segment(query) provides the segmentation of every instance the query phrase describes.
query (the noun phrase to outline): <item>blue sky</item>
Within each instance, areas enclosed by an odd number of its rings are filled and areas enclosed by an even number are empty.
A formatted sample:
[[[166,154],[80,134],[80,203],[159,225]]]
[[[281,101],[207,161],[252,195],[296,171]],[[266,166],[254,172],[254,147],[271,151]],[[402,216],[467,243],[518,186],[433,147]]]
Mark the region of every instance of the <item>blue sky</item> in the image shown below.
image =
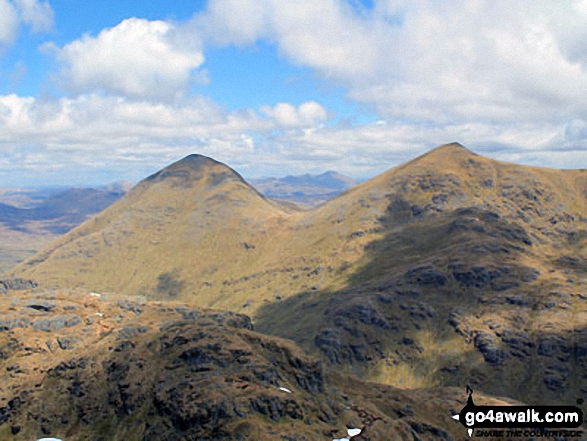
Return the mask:
[[[61,185],[97,185],[120,179],[137,180],[190,153],[204,153],[228,164],[248,178],[334,170],[365,179],[447,142],[459,141],[477,153],[502,160],[554,168],[587,168],[587,30],[587,0],[509,2],[500,0],[459,1],[333,0],[284,2],[277,0],[226,0],[155,2],[133,1],[92,3],[67,0],[0,0],[0,186]]]

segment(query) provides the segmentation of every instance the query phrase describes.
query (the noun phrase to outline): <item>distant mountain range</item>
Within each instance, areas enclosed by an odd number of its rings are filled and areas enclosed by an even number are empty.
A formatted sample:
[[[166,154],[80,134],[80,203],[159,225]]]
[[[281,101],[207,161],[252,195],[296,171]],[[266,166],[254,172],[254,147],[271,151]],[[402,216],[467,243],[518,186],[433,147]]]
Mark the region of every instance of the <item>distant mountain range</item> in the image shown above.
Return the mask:
[[[101,211],[124,195],[130,187],[129,183],[121,182],[98,188],[56,188],[34,189],[0,188],[0,273],[9,269],[17,263],[40,249],[58,236],[67,232],[87,219],[92,215]]]
[[[333,171],[328,171],[318,175],[312,175],[308,174],[297,176],[287,176],[283,178],[276,178],[256,179],[250,180],[251,185],[268,197],[282,199],[306,206],[315,206],[328,200],[333,198],[341,193],[357,184],[357,180]]]
[[[0,221],[9,228],[18,231],[26,232],[30,222],[43,222],[47,224],[43,229],[52,234],[62,234],[86,220],[88,216],[99,212],[124,195],[129,188],[120,185],[98,188],[70,188],[57,192],[51,190],[31,192],[28,197],[25,208],[0,202]],[[19,197],[27,193],[20,192]]]
[[[565,171],[522,166],[480,157],[459,144],[448,144],[356,186],[318,207],[303,211],[262,195],[225,164],[194,154],[143,180],[121,199],[17,267],[13,275],[37,281],[43,287],[81,287],[88,290],[143,296],[154,301],[180,301],[200,307],[212,307],[251,315],[257,331],[291,339],[336,370],[358,374],[370,380],[399,387],[420,388],[470,385],[491,394],[536,403],[566,403],[587,392],[587,304],[585,295],[587,258],[587,172],[576,170]]]

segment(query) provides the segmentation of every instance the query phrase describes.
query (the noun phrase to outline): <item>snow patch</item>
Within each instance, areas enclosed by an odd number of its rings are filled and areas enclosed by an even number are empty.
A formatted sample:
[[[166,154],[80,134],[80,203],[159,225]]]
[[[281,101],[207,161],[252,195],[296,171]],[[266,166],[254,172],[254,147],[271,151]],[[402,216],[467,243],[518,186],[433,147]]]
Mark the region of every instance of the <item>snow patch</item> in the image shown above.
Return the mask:
[[[347,432],[350,438],[354,437],[360,434],[362,430],[358,428],[349,428]]]

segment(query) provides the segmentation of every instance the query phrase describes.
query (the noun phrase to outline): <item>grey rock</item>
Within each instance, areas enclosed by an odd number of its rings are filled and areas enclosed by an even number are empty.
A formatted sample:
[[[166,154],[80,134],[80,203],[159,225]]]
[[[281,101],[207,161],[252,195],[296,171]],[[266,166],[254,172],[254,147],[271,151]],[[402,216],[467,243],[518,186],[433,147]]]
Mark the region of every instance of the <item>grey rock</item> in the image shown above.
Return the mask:
[[[476,331],[473,341],[475,346],[482,354],[486,362],[492,365],[501,365],[508,358],[508,354],[501,346],[497,337],[493,334],[481,331]]]
[[[80,316],[71,314],[73,315],[54,316],[50,318],[41,319],[34,322],[33,327],[34,329],[46,332],[52,332],[56,331],[65,327],[72,327],[81,324],[82,320]]]
[[[17,317],[11,317],[0,320],[0,331],[8,331],[17,328],[26,328],[30,326],[32,321],[27,318]]]
[[[0,280],[0,293],[6,293],[10,290],[21,290],[34,289],[39,285],[35,281],[22,279],[18,278],[12,278],[10,279]]]
[[[142,313],[141,306],[146,302],[142,301],[142,303],[139,298],[134,299],[127,298],[121,299],[117,301],[118,307],[124,310],[132,312],[138,315]]]
[[[65,350],[72,350],[76,348],[80,340],[78,338],[72,337],[59,337],[57,338],[57,342],[58,344],[60,349]]]
[[[449,279],[442,273],[437,270],[431,265],[425,265],[411,269],[404,274],[404,278],[410,283],[422,286],[431,286],[436,287],[445,286]]]

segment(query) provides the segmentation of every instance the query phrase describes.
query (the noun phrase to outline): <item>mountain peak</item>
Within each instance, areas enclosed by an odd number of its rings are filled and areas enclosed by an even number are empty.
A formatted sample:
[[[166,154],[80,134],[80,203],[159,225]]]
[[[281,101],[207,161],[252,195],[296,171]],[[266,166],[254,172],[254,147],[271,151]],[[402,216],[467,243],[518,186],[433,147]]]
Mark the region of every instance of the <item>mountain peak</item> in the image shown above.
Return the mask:
[[[450,167],[467,160],[474,156],[479,156],[474,153],[458,142],[453,142],[447,144],[441,145],[410,161],[398,167],[402,169],[408,168],[416,165],[428,167],[432,167],[436,169],[443,167]]]
[[[201,165],[210,164],[221,164],[220,162],[213,159],[209,157],[199,154],[190,154],[175,163],[170,165],[179,164]]]
[[[452,142],[445,144],[441,145],[433,149],[427,153],[436,154],[448,155],[453,154],[464,154],[462,153],[471,154],[475,154],[472,152],[463,145],[457,142]]]
[[[439,149],[458,148],[468,150],[466,147],[458,142],[453,142],[445,144],[439,146],[434,149]]]
[[[244,179],[235,171],[227,165],[206,156],[198,154],[191,154],[176,162],[173,163],[145,179],[144,182],[158,182],[170,180],[186,183],[206,179],[213,178],[214,183],[218,184],[220,180],[230,179],[245,183]]]

